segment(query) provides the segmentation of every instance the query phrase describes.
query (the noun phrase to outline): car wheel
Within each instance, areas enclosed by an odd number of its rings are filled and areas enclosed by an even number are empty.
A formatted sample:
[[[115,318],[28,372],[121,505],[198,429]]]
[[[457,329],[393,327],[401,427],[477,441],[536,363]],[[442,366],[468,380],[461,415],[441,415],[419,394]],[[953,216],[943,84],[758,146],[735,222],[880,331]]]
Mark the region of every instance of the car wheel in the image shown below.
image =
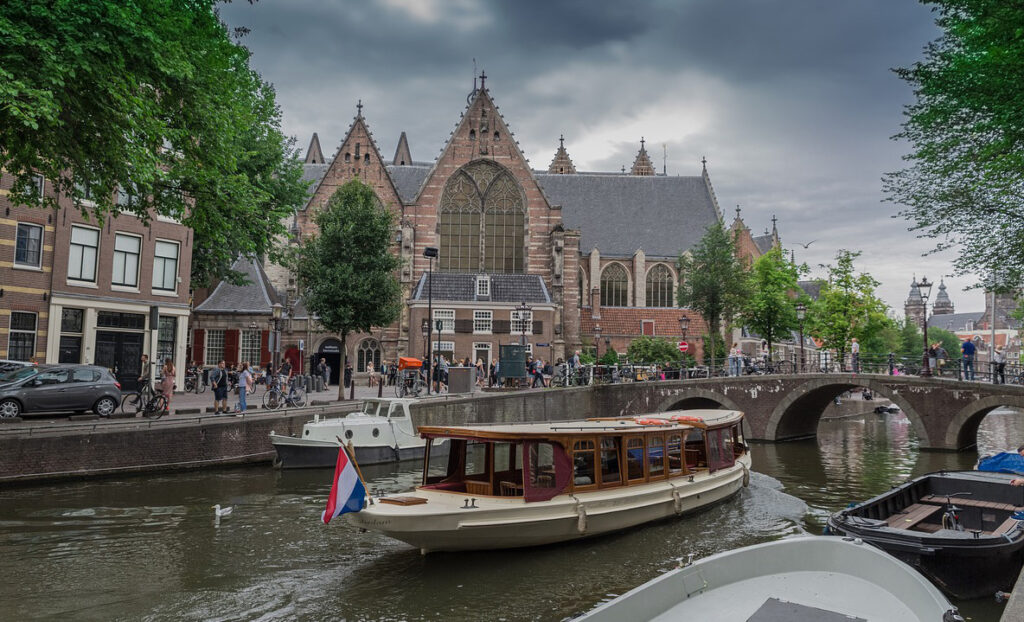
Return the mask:
[[[12,418],[20,416],[22,408],[19,402],[13,399],[7,399],[0,402],[0,418]]]
[[[94,412],[101,417],[109,417],[114,413],[118,405],[114,399],[110,397],[104,397],[97,401],[94,407]]]

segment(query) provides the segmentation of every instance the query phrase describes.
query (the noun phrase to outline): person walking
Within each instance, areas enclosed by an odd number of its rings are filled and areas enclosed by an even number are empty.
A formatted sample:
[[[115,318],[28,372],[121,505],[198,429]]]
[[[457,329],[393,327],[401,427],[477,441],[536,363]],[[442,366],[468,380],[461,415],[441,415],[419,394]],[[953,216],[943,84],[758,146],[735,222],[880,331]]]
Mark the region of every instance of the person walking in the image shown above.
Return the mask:
[[[851,356],[853,373],[856,374],[860,372],[860,345],[858,339],[854,337],[851,340]]]
[[[325,390],[329,387],[329,368],[326,362],[325,358],[321,357],[317,368],[318,374],[322,377]]]
[[[151,372],[152,374],[151,366],[148,355],[144,354],[141,356],[140,373],[138,378],[139,388],[144,384],[149,385],[151,381]]]
[[[246,361],[242,363],[238,378],[239,398],[239,412],[243,413],[247,411],[247,396],[253,384],[253,375],[251,371],[249,362]]]
[[[1006,357],[1002,346],[998,346],[994,349],[993,356],[993,362],[994,366],[993,373],[993,384],[1005,384],[1005,375]]]
[[[167,357],[161,371],[162,378],[161,379],[160,389],[165,398],[165,404],[164,413],[167,414],[169,412],[173,394],[176,371],[171,358]]]
[[[483,388],[485,380],[486,374],[485,367],[483,362],[481,358],[478,358],[475,365],[476,383],[476,387]]]
[[[972,381],[975,379],[975,374],[974,363],[976,351],[976,347],[971,339],[967,337],[961,345],[961,350],[963,358],[964,379]]]
[[[936,364],[937,350],[937,344],[933,342],[928,348],[927,352],[929,363],[929,368],[934,372],[937,368]]]
[[[734,344],[730,351],[728,358],[729,368],[729,375],[734,377],[742,375],[742,366],[743,356],[739,344]]]
[[[221,359],[216,367],[210,373],[210,384],[213,392],[214,402],[214,414],[228,414],[227,397],[228,390],[227,388],[228,380],[225,361]]]
[[[366,370],[368,378],[368,387],[372,387],[376,385],[375,378],[375,370],[372,361],[367,361],[366,366]]]

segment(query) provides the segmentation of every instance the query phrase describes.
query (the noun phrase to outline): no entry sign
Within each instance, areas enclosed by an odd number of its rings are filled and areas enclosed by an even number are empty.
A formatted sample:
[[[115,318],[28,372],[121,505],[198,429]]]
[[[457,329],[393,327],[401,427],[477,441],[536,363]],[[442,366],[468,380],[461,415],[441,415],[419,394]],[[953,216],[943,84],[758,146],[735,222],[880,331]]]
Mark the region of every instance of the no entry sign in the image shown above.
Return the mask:
[[[688,351],[689,347],[688,343],[685,341],[680,341],[677,345],[679,351],[684,353]]]

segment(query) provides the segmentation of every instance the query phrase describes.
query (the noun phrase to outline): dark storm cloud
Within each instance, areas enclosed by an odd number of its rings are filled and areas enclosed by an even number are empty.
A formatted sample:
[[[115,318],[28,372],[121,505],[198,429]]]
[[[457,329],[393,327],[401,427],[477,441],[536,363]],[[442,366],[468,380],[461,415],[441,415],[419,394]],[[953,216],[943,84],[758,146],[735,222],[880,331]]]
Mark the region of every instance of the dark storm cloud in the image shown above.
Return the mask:
[[[488,86],[534,167],[547,167],[561,133],[580,170],[616,170],[633,162],[641,135],[660,170],[664,144],[669,174],[696,175],[705,154],[721,205],[730,220],[736,203],[743,204],[745,220],[759,234],[777,213],[784,242],[820,241],[797,257],[812,264],[830,261],[839,247],[865,250],[860,264],[883,282],[882,294],[899,310],[912,272],[948,273],[949,263],[919,256],[931,246],[906,231],[906,222],[889,218],[896,207],[882,203],[880,176],[900,167],[905,147],[892,141],[913,93],[890,70],[919,59],[924,45],[938,35],[929,9],[909,0],[653,0],[626,2],[565,1],[385,0],[350,2],[260,0],[254,7],[242,2],[223,6],[222,13],[228,24],[252,28],[244,42],[253,52],[253,65],[276,86],[287,130],[304,146],[313,130],[319,132],[325,152],[332,153],[349,125],[359,98],[382,153],[392,155],[400,131],[407,131],[414,159],[433,160],[457,121],[473,82],[473,60],[490,75]],[[950,286],[956,303],[959,288]]]

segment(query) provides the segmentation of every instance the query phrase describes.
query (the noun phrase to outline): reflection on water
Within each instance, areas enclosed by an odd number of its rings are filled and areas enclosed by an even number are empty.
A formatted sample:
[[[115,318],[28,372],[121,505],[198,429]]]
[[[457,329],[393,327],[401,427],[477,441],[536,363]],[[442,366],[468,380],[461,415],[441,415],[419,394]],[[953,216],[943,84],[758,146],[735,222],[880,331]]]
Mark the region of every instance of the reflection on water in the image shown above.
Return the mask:
[[[323,470],[276,472],[266,467],[43,486],[0,491],[0,598],[6,619],[67,617],[78,620],[169,620],[173,619],[274,620],[296,619],[403,620],[562,620],[676,566],[681,560],[803,532],[819,533],[827,513],[878,493],[914,475],[938,469],[972,468],[976,454],[920,453],[911,427],[903,416],[869,414],[822,421],[817,440],[752,447],[755,468],[750,487],[731,500],[694,517],[662,522],[625,533],[584,542],[518,551],[421,555],[409,546],[372,533],[359,533],[342,520],[323,527],[319,522],[331,473]],[[979,432],[979,447],[986,453],[1016,446],[1024,436],[1019,413],[997,412],[987,417]],[[405,491],[417,481],[415,463],[399,467],[368,467],[364,473],[373,492]],[[965,609],[977,620],[998,620],[999,608],[987,603],[967,603]],[[211,504],[234,505],[234,514],[215,526]]]

